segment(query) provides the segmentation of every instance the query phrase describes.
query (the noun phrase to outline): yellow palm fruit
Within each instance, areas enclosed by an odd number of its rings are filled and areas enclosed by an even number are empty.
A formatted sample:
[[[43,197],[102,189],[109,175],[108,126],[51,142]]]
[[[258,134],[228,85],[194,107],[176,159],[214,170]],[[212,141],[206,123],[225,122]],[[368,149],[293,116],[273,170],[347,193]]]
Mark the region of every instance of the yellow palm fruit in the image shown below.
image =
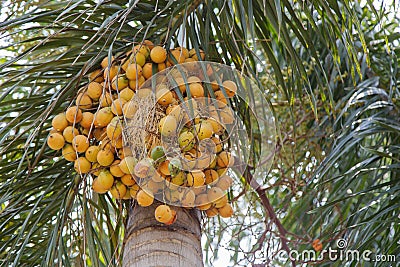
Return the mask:
[[[228,203],[228,198],[226,194],[224,195],[223,196],[223,197],[214,202],[216,208],[220,208],[222,207]]]
[[[133,90],[134,91],[138,90],[145,82],[146,78],[145,80],[145,72],[146,70],[144,66],[142,69],[142,75],[139,79],[135,80],[129,80],[129,88]]]
[[[79,93],[75,101],[76,105],[80,108],[83,109],[88,109],[92,107],[92,100],[89,96],[88,94],[84,93]]]
[[[134,52],[130,55],[129,59],[126,60],[122,66],[122,69],[126,71],[127,68],[129,64],[136,64],[142,67],[146,62],[146,56],[139,52]]]
[[[143,66],[146,62],[146,55],[139,51],[135,53],[132,53],[130,57],[130,61],[131,63],[135,63],[141,66]],[[145,53],[147,54],[147,50]]]
[[[204,51],[200,49],[199,52],[200,56],[200,60],[197,54],[195,49],[191,49],[189,52],[190,57],[197,61],[202,60],[206,59],[205,58],[205,54]]]
[[[134,46],[133,50],[133,54],[135,54],[140,53],[144,55],[146,59],[149,56],[150,52],[149,46],[148,48],[147,45],[143,44],[139,44],[135,46]]]
[[[93,162],[97,162],[97,155],[100,150],[101,149],[97,146],[91,146],[86,150],[85,155],[86,159],[90,162],[95,163]]]
[[[164,106],[168,106],[170,104],[174,101],[174,97],[172,92],[166,88],[162,88],[156,92],[156,99],[158,103]]]
[[[215,97],[218,101],[216,103],[219,108],[222,108],[226,106],[228,102],[227,98],[225,96],[222,91],[218,90],[214,92],[215,96]],[[218,118],[217,116],[216,118]]]
[[[93,130],[92,130],[89,128],[81,128],[81,134],[86,136],[89,138],[87,139],[92,139],[93,137]]]
[[[176,87],[177,86],[178,86],[180,91],[183,93],[187,92],[186,91],[186,84],[183,78],[182,77],[179,77],[175,78]]]
[[[228,169],[226,168],[218,168],[217,170],[217,174],[218,173],[220,177],[226,174]]]
[[[168,167],[170,161],[168,160],[164,160],[166,161],[161,162],[158,168],[159,173],[164,177],[168,176],[170,175],[170,171]]]
[[[215,186],[219,187],[220,188],[224,191],[228,190],[231,185],[233,184],[233,180],[230,176],[226,175],[222,175],[218,180]]]
[[[205,174],[201,171],[192,171],[187,174],[187,181],[189,186],[194,187],[198,187],[204,185],[205,181]]]
[[[76,160],[77,158],[77,154],[75,150],[73,149],[72,145],[68,144],[67,144],[63,147],[62,152],[62,156],[68,161],[72,162]]]
[[[47,140],[47,143],[50,148],[54,150],[58,150],[62,148],[64,146],[65,142],[65,140],[61,132],[59,132],[54,129],[53,128],[50,132],[50,134]]]
[[[99,145],[100,150],[112,150],[112,147],[110,139],[107,137],[105,137]],[[112,152],[114,153],[113,150]]]
[[[143,71],[141,66],[137,64],[131,63],[133,64],[129,64],[126,70],[126,77],[130,80],[135,80],[139,79],[142,75],[142,73]]]
[[[175,48],[175,50],[181,52],[185,59],[189,58],[189,50],[187,48],[183,47],[179,47]]]
[[[183,131],[179,136],[178,141],[180,147],[182,151],[186,152],[190,150],[194,147],[196,141],[195,137],[192,132],[187,131]]]
[[[110,192],[112,196],[116,199],[122,199],[125,195],[127,191],[127,190],[126,186],[122,183],[118,181],[110,188]]]
[[[151,95],[152,95],[153,92],[152,91],[150,88],[140,88],[140,89],[136,91],[136,96],[139,98],[145,98]]]
[[[154,43],[152,41],[148,40],[144,40],[142,44],[146,45],[149,49],[150,50],[152,50],[154,47]]]
[[[169,206],[167,205],[159,205],[155,210],[155,216],[156,220],[162,223],[166,223],[170,221],[173,217],[173,215]]]
[[[221,122],[225,124],[230,124],[234,123],[235,119],[233,112],[229,107],[225,107],[224,109],[220,111]]]
[[[183,55],[181,51],[176,50],[172,50],[168,56],[168,61],[172,64],[180,64],[184,63],[185,59],[186,59],[184,55]]]
[[[111,164],[110,169],[110,173],[115,177],[123,177],[125,174],[120,168],[119,166],[120,160],[116,160]]]
[[[93,191],[97,193],[102,194],[106,193],[108,190],[103,188],[100,184],[97,177],[93,180],[92,189]]]
[[[97,82],[93,81],[94,82],[90,82],[89,84],[86,92],[89,97],[94,100],[95,100],[99,99],[102,94],[103,90],[103,88],[101,84]]]
[[[150,55],[151,60],[155,63],[160,63],[164,62],[167,58],[167,51],[162,47],[160,46],[156,46],[151,50]]]
[[[98,69],[89,74],[89,81],[94,82],[100,83],[104,81],[102,73],[101,74],[102,70],[100,69]]]
[[[106,130],[107,134],[107,136],[110,140],[117,139],[122,136],[122,126],[121,122],[118,117],[114,117],[111,121],[107,126]]]
[[[113,78],[117,76],[119,74],[119,70],[120,71],[118,66],[112,65],[114,66],[108,67],[104,70],[103,76],[106,81],[110,81],[111,82]]]
[[[131,199],[130,190],[127,186],[125,196],[124,195],[122,199],[127,200]]]
[[[121,161],[119,164],[120,169],[126,174],[134,175],[134,170],[137,163],[137,160],[132,156],[125,156]]]
[[[219,84],[216,80],[212,80],[214,81],[210,81],[212,82],[210,83],[212,88],[214,92],[218,90],[219,90]]]
[[[99,100],[100,106],[104,108],[105,107],[109,107],[111,104],[113,100],[109,92],[106,92],[100,96]]]
[[[116,99],[112,102],[111,106],[111,110],[113,114],[121,116],[122,114],[123,106],[125,105],[126,101],[126,100],[122,98],[120,99]]]
[[[151,205],[154,201],[154,197],[150,192],[146,192],[142,190],[139,190],[136,195],[136,199],[139,205],[143,207],[146,207]]]
[[[94,129],[93,134],[94,138],[95,137],[97,141],[101,141],[102,140],[106,137],[107,137],[106,131],[106,127],[102,128],[98,128]]]
[[[121,178],[121,182],[127,186],[132,186],[137,183],[136,182],[136,181],[132,175],[128,174],[124,174]]]
[[[212,203],[208,200],[207,194],[200,194],[196,196],[195,205],[199,210],[207,210],[211,207]]]
[[[74,168],[77,173],[81,174],[85,174],[89,172],[91,168],[91,163],[84,157],[79,157],[79,158],[75,160],[74,164]]]
[[[87,137],[83,135],[78,135],[73,138],[72,143],[73,148],[78,152],[81,153],[85,152],[87,150],[89,146],[89,141]]]
[[[107,68],[105,67],[109,66],[109,61],[112,63],[114,61],[114,57],[112,56],[110,60],[109,59],[109,57],[107,56],[104,58],[103,59],[101,63],[102,68]]]
[[[94,120],[94,114],[90,112],[83,112],[82,115],[82,121],[81,119],[80,124],[83,128],[90,129]]]
[[[228,97],[232,97],[236,94],[237,90],[237,86],[235,82],[228,80],[227,80],[222,83],[224,84],[222,84],[226,91],[226,93]]]
[[[190,85],[189,83],[189,88],[191,96],[191,97],[196,98],[200,97],[204,97],[204,90],[203,86],[199,83],[191,83]]]
[[[134,92],[133,90],[129,88],[127,88],[123,89],[120,93],[120,98],[124,99],[127,102],[131,100],[134,96]]]
[[[136,199],[137,193],[139,192],[140,188],[137,184],[132,185],[134,186],[129,187],[130,194],[133,199]]]
[[[168,115],[161,119],[158,126],[159,126],[159,132],[164,136],[172,136],[176,134],[177,125],[177,121],[174,116]]]
[[[205,211],[207,216],[208,217],[210,218],[215,216],[218,215],[218,209],[216,208],[211,208]]]
[[[82,112],[79,108],[75,106],[72,106],[68,108],[65,115],[66,115],[66,119],[71,123],[79,123],[82,119]]]
[[[52,120],[52,124],[53,128],[60,132],[64,130],[69,124],[68,125],[68,120],[66,119],[66,115],[63,113],[58,113]]]
[[[96,162],[92,164],[92,167],[90,173],[96,176],[98,176],[101,170],[102,171],[104,169],[101,165]]]
[[[74,137],[78,135],[79,135],[79,130],[72,126],[69,126],[64,129],[63,134],[62,134],[66,142],[70,143],[72,142]]]
[[[157,183],[160,183],[166,180],[164,178],[157,170],[151,177],[152,180]]]
[[[111,85],[112,89],[120,91],[127,87],[128,87],[129,81],[126,75],[122,74],[119,75],[113,78]]]
[[[100,150],[97,155],[97,162],[102,166],[109,166],[113,163],[114,159],[114,155],[112,151],[108,149],[106,150]]]
[[[187,78],[187,80],[189,84],[196,83],[200,83],[202,82],[200,78],[196,76],[191,76]]]
[[[204,169],[209,168],[210,164],[211,164],[214,157],[215,156],[204,154],[200,154],[202,155],[198,158],[197,159],[196,164],[196,168],[199,169],[203,170]]]
[[[214,203],[223,198],[225,194],[224,193],[219,187],[211,187],[211,188],[207,190],[207,192],[208,200]]]
[[[224,133],[225,129],[225,127],[218,121],[213,118],[208,118],[207,121],[212,127],[213,128],[213,132],[218,135],[222,135]]]
[[[174,223],[175,222],[177,218],[177,214],[176,211],[172,210],[171,209],[172,216],[171,220],[165,223],[166,225],[170,225]]]
[[[105,107],[96,112],[94,119],[94,125],[97,127],[104,127],[108,125],[112,119],[113,119],[114,115],[111,109],[111,107]]]
[[[142,159],[136,164],[134,170],[134,174],[135,176],[140,178],[144,178],[152,176],[155,172],[155,170],[153,166],[152,167],[152,162],[148,159]]]
[[[186,176],[185,172],[181,171],[179,173],[173,176],[172,175],[171,182],[171,183],[176,185],[179,186],[183,186],[185,184],[186,180]]]
[[[143,70],[142,74],[143,76],[146,80],[150,78],[153,74],[152,67],[152,63],[146,63],[143,67],[142,72]]]
[[[202,186],[202,187],[191,188],[195,194],[196,196],[201,194],[205,194],[206,192],[206,187]]]
[[[138,110],[138,106],[137,103],[130,101],[126,103],[123,108],[123,114],[126,119],[132,119],[137,111]]]
[[[100,186],[106,190],[108,190],[113,186],[114,182],[114,178],[112,174],[107,170],[105,169],[106,170],[101,170],[97,178],[99,185]]]
[[[219,153],[217,159],[217,165],[221,168],[232,167],[234,163],[234,160],[230,153],[231,152],[223,151]]]
[[[207,121],[203,121],[198,124],[195,125],[196,132],[198,137],[200,141],[201,140],[209,138],[213,135],[213,128],[211,124]]]
[[[216,181],[217,179],[218,181],[219,176],[217,172],[215,170],[211,169],[208,169],[204,171],[205,177],[205,182],[206,184],[210,184]]]
[[[217,137],[211,137],[212,142],[213,140],[214,146],[215,144],[214,151],[212,151],[216,154],[221,152],[223,149],[222,145],[222,141]]]
[[[159,72],[160,72],[166,69],[167,68],[167,64],[165,63],[159,63],[157,67],[158,71]]]
[[[229,203],[227,204],[222,207],[218,209],[218,211],[221,217],[226,218],[228,218],[232,216],[233,214],[233,209],[232,207]]]

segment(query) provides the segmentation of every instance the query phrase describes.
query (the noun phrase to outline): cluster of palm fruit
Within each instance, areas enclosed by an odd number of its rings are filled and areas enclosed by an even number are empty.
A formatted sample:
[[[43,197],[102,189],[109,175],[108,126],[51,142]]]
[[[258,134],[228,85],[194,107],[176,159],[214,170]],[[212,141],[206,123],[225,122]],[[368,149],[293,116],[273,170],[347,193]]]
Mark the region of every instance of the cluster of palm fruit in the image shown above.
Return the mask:
[[[74,102],[66,111],[55,116],[52,121],[53,127],[47,140],[48,146],[54,150],[62,150],[62,156],[68,161],[74,162],[74,169],[80,175],[89,174],[93,177],[92,190],[101,194],[109,192],[116,199],[135,199],[140,206],[150,206],[156,199],[166,204],[158,206],[155,211],[155,218],[162,223],[171,224],[176,220],[176,212],[168,205],[175,205],[202,210],[210,217],[219,214],[223,217],[231,217],[233,211],[225,191],[232,185],[232,178],[227,175],[227,170],[233,163],[233,158],[228,151],[228,136],[225,126],[234,123],[233,111],[227,105],[229,98],[235,95],[237,88],[235,83],[229,80],[221,81],[222,77],[216,78],[211,67],[204,75],[196,69],[195,61],[204,60],[205,53],[180,47],[168,50],[147,40],[125,54],[114,58],[104,58],[101,63],[101,69],[96,70],[89,75],[89,83],[80,89]],[[176,64],[182,64],[184,71],[176,73],[172,82],[160,82],[154,92],[158,107],[165,114],[159,122],[157,134],[162,144],[149,144],[146,158],[138,159],[124,140],[124,125],[127,118],[133,118],[140,107],[131,104],[134,97],[145,97],[153,90],[142,86],[152,75]],[[205,75],[214,80],[208,85],[212,88],[213,96],[205,89]],[[179,100],[177,89],[186,102]],[[174,144],[179,148],[174,149]]]

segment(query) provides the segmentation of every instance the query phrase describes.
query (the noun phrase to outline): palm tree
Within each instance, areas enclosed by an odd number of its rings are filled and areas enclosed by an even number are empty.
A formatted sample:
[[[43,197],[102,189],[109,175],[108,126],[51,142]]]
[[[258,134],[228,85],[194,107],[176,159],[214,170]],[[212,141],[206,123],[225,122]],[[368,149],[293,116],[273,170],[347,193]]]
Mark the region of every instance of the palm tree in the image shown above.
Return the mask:
[[[325,247],[333,247],[339,238],[346,239],[348,249],[371,250],[376,254],[399,255],[400,231],[398,221],[400,205],[399,170],[399,72],[398,19],[390,17],[396,9],[395,3],[376,9],[370,0],[364,7],[356,1],[218,1],[76,1],[10,1],[1,3],[1,58],[0,135],[0,263],[5,266],[85,266],[149,266],[196,266],[217,264],[219,255],[228,253],[231,265],[267,264],[284,266],[295,262],[276,256],[279,250],[309,250],[314,239],[319,238]],[[230,199],[235,201],[235,217],[228,221],[220,219],[204,219],[200,213],[178,209],[178,221],[172,226],[161,226],[155,221],[152,208],[141,208],[129,202],[117,202],[108,195],[93,194],[86,179],[74,173],[73,166],[45,146],[52,116],[63,111],[76,96],[76,89],[86,83],[85,76],[97,67],[104,56],[125,51],[144,39],[150,39],[167,47],[181,45],[204,49],[209,60],[231,65],[257,79],[271,101],[279,130],[275,152],[275,161],[270,172],[259,186],[250,183],[252,172],[251,163],[240,178],[241,184],[229,193]],[[244,103],[238,106],[238,114],[250,125],[251,119]],[[259,138],[254,134],[251,162],[257,162]],[[341,262],[331,262],[325,258],[321,264],[342,266]]]

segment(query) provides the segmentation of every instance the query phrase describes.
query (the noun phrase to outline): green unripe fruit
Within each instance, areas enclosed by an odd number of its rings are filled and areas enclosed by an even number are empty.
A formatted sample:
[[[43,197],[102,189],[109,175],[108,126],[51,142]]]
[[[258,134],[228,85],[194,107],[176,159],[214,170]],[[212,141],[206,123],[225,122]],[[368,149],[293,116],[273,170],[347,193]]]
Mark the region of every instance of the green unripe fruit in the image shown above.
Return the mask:
[[[164,150],[162,146],[157,146],[153,148],[151,152],[151,158],[155,161],[161,162],[165,160],[165,154]]]
[[[181,171],[182,169],[182,165],[179,159],[178,158],[175,158],[171,159],[169,164],[168,167],[170,174],[173,177],[177,176]]]
[[[186,152],[190,150],[194,147],[195,143],[195,138],[193,134],[193,133],[185,131],[186,132],[182,132],[179,137],[178,140],[179,145],[182,150],[182,151]]]

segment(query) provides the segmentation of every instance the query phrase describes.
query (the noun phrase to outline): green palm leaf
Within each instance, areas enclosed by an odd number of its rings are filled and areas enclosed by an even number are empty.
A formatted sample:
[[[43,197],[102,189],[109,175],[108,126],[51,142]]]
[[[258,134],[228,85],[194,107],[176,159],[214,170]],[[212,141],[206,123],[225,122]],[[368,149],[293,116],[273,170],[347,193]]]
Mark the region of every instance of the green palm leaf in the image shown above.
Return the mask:
[[[393,241],[399,240],[398,229],[393,226],[398,205],[398,104],[393,99],[398,98],[398,77],[399,50],[393,47],[390,54],[371,43],[377,40],[390,46],[398,37],[391,24],[384,25],[385,30],[394,34],[386,36],[383,30],[376,34],[376,23],[364,24],[385,17],[369,3],[362,10],[357,3],[350,1],[307,1],[303,2],[279,1],[98,1],[76,0],[71,1],[15,1],[0,4],[2,15],[0,26],[3,41],[0,49],[10,55],[1,60],[0,128],[0,228],[0,263],[6,266],[58,265],[73,266],[93,265],[98,266],[119,265],[122,258],[124,227],[128,207],[103,196],[92,195],[85,177],[76,176],[71,165],[46,147],[46,140],[52,116],[62,111],[74,100],[77,90],[87,82],[86,75],[96,68],[105,56],[124,52],[143,39],[151,39],[158,43],[189,46],[206,51],[209,60],[226,63],[260,80],[267,78],[268,92],[273,102],[283,100],[289,107],[276,105],[275,114],[284,125],[291,125],[293,135],[313,128],[313,118],[319,118],[319,126],[331,130],[334,140],[328,138],[299,142],[297,148],[305,148],[318,142],[327,155],[322,164],[311,177],[307,192],[298,202],[290,203],[289,196],[270,200],[282,212],[287,209],[292,216],[283,218],[284,225],[292,232],[302,234],[303,227],[313,234],[320,232],[329,237],[343,230],[350,241],[360,248],[368,248],[378,242],[387,252],[399,253]],[[254,192],[246,192],[245,201],[257,203],[245,213],[258,220],[258,231],[262,232],[265,214],[259,211],[260,201]],[[306,152],[296,153],[294,160],[281,165],[280,172],[286,175],[300,163]],[[307,127],[296,123],[300,111],[296,105],[310,114],[306,119]],[[309,221],[311,216],[313,224],[304,224],[299,232],[291,227],[299,220]],[[240,259],[239,244],[231,244],[235,248],[231,259]],[[245,103],[238,106],[243,118],[249,118]],[[328,200],[321,208],[313,205],[315,198]],[[216,225],[204,230],[221,237],[225,231],[214,232]],[[251,151],[255,161],[258,154],[256,144]],[[375,78],[367,79],[371,73],[370,64],[379,80]],[[340,220],[333,215],[340,204]],[[282,125],[280,136],[283,143],[285,130]],[[278,161],[287,161],[283,156],[278,156]],[[353,86],[359,88],[357,92],[350,91]],[[365,237],[366,233],[374,233],[371,238]],[[346,194],[350,186],[353,193]],[[327,228],[320,228],[327,221]],[[243,229],[237,226],[235,233]]]

